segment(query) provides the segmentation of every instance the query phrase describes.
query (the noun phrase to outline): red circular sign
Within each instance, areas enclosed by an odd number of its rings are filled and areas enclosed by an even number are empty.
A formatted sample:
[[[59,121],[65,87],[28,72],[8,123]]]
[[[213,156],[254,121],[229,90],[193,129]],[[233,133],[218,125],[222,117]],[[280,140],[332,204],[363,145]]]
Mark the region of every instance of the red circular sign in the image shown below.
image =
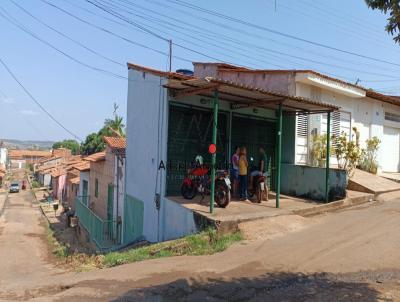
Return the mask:
[[[210,154],[214,154],[216,153],[216,149],[217,149],[215,144],[210,144],[208,150]]]

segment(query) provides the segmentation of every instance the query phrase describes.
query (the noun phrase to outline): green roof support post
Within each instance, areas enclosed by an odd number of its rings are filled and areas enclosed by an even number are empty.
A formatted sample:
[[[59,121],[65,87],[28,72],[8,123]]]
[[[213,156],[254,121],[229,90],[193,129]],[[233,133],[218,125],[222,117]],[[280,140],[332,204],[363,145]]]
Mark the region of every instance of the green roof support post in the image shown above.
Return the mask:
[[[213,121],[212,140],[212,144],[217,145],[217,137],[218,117],[219,105],[218,92],[216,89],[214,92],[213,113]],[[211,194],[210,209],[210,213],[213,213],[214,208],[215,194],[215,186],[216,164],[216,151],[212,156],[211,183]]]
[[[325,202],[328,202],[329,200],[329,194],[330,174],[330,151],[331,131],[331,126],[330,128],[331,120],[331,112],[328,112],[327,115],[327,138],[326,157],[326,174],[325,193]]]
[[[277,141],[277,147],[276,166],[276,208],[280,208],[280,200],[281,180],[281,164],[282,144],[282,103],[279,103],[279,106],[277,114],[278,115],[278,119],[277,124],[278,122]]]

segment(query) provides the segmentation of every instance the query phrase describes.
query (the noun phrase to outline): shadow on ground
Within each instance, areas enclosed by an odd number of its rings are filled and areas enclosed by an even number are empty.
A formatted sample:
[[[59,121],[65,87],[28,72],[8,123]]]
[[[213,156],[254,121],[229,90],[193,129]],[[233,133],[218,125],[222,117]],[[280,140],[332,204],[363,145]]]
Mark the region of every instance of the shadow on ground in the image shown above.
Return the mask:
[[[275,273],[263,275],[256,277],[237,278],[226,280],[222,278],[215,279],[193,280],[180,279],[176,281],[166,284],[127,291],[128,292],[110,301],[117,302],[139,301],[154,302],[187,301],[200,302],[209,301],[213,302],[228,301],[275,301],[322,301],[326,302],[333,301],[361,301],[365,302],[382,301],[391,301],[393,300],[381,297],[378,291],[370,286],[371,283],[338,280],[335,276],[322,273],[309,275],[288,273]]]

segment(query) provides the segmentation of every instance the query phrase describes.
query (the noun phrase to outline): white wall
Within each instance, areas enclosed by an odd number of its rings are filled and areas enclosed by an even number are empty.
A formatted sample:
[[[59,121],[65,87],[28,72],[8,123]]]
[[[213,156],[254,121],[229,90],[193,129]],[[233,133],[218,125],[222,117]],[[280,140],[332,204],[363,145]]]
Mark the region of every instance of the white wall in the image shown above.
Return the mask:
[[[181,206],[177,203],[164,198],[162,204],[162,210],[164,214],[161,219],[160,223],[162,230],[160,233],[160,241],[170,240],[182,237],[191,234],[198,232],[198,229],[195,223],[193,211]]]
[[[351,112],[351,128],[356,127],[360,134],[360,143],[361,147],[365,147],[365,141],[375,136],[383,140],[383,130],[384,126],[400,128],[400,123],[385,120],[385,111],[400,115],[400,107],[379,101],[368,97],[360,98],[353,98],[326,90],[320,88],[316,88],[303,83],[297,83],[296,88],[296,95],[307,97],[320,101],[337,105],[341,107],[341,111]],[[310,116],[310,123],[311,127],[316,127],[314,126],[320,124],[319,133],[326,133],[326,125],[323,124],[323,119],[318,117],[318,116]],[[379,148],[377,156],[378,163],[381,163],[383,158],[383,148]],[[378,169],[378,173],[382,170]]]
[[[43,177],[43,186],[50,186],[51,184],[51,174],[44,174]]]
[[[119,160],[117,156],[114,156],[114,162],[115,160],[114,168],[115,166],[114,177],[114,199],[113,197],[114,203],[114,207],[113,212],[115,217],[113,218],[117,218],[117,216],[123,217],[124,209],[124,205],[125,197],[124,199],[125,189],[125,158],[120,158]]]
[[[126,155],[127,159],[126,168],[126,194],[131,196],[144,203],[144,217],[143,234],[147,241],[155,242],[159,239],[161,226],[159,219],[162,215],[156,208],[155,199],[156,192],[164,196],[165,187],[165,171],[162,170],[158,171],[160,160],[166,162],[167,140],[167,117],[168,113],[166,88],[161,87],[167,79],[148,73],[130,69],[129,74],[127,116],[127,142]]]
[[[8,150],[5,148],[0,148],[0,165],[2,165],[6,166],[7,162],[7,158]]]

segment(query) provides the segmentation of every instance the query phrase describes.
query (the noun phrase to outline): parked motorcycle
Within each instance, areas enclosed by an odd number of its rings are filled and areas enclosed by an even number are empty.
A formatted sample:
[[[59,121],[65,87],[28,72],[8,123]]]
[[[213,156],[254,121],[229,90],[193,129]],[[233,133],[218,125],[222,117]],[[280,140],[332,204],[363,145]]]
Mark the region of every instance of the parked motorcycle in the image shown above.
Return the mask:
[[[262,199],[268,201],[268,187],[266,181],[266,177],[263,175],[258,175],[253,178],[253,182],[252,186],[248,188],[248,193],[250,198],[251,198],[255,195],[257,203],[261,203]],[[252,171],[258,171],[258,167],[254,164],[254,160],[252,156],[250,159],[251,166],[250,167],[250,176]]]
[[[211,189],[211,183],[210,170],[201,163],[201,164],[192,169],[188,170],[188,173],[185,177],[181,186],[181,192],[182,196],[186,199],[192,199],[199,193],[202,197],[202,201],[206,195],[210,195]],[[231,185],[228,173],[224,170],[217,170],[215,180],[215,191],[214,193],[215,201],[219,207],[225,208],[229,204],[231,197],[230,191]]]

